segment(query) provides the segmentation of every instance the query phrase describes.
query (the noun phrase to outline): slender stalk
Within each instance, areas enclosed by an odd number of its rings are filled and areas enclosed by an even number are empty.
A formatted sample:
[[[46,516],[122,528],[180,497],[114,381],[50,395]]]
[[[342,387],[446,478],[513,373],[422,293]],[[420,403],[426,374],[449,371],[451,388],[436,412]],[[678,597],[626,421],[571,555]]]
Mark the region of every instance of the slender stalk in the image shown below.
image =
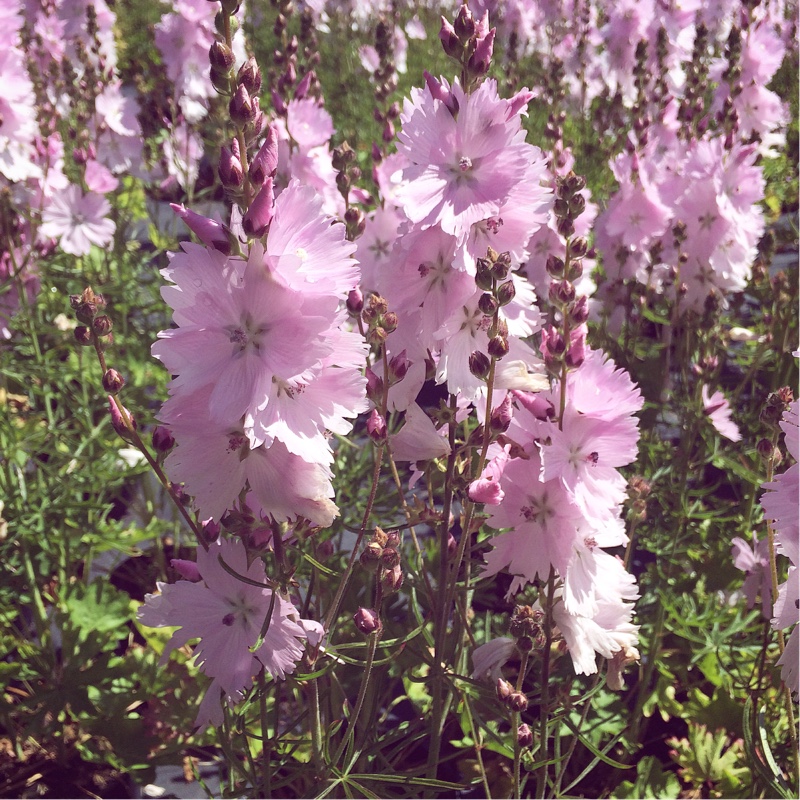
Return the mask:
[[[520,778],[521,780],[521,758],[522,748],[519,741],[518,731],[520,726],[521,716],[519,711],[512,711],[512,732],[514,747],[513,778],[513,798],[521,798]],[[529,657],[529,653],[525,652],[522,656],[521,663],[516,683],[516,691],[521,692],[528,665]]]
[[[545,640],[542,655],[541,675],[540,679],[541,691],[539,714],[540,744],[539,750],[545,763],[548,759],[549,747],[548,743],[549,735],[549,704],[550,654],[553,637],[553,611],[555,588],[555,569],[551,566],[547,584],[547,597],[544,622]],[[536,797],[541,798],[546,797],[548,772],[548,767],[546,763],[540,768],[538,775]]]

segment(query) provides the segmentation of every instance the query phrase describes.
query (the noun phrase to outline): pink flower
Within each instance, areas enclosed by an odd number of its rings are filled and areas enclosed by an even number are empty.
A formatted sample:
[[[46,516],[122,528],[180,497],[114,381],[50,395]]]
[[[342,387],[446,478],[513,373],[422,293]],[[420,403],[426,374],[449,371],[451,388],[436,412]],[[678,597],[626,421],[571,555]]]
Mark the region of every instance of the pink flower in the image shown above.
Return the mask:
[[[196,719],[196,726],[221,725],[223,717],[218,697],[221,691],[229,703],[238,702],[251,685],[254,676],[264,669],[279,680],[294,671],[296,663],[302,655],[306,631],[299,621],[296,607],[268,589],[263,562],[256,560],[249,566],[246,550],[241,542],[220,539],[206,551],[199,547],[197,553],[197,568],[202,582],[180,581],[170,585],[158,582],[159,595],[148,594],[138,616],[141,623],[150,627],[179,627],[166,646],[160,664],[166,663],[171,652],[193,639],[200,639],[195,648],[195,658],[202,671],[213,679]],[[220,559],[236,573],[263,586],[255,586],[237,579],[222,567]],[[249,650],[256,644],[271,610],[272,615],[263,642],[253,653]]]
[[[442,457],[450,454],[450,447],[448,442],[436,429],[430,418],[418,404],[414,403],[406,410],[404,427],[398,432],[390,437],[392,456],[397,461],[424,461]]]
[[[163,298],[174,308],[173,320],[179,327],[161,332],[151,351],[176,376],[172,385],[173,390],[192,392],[209,384],[215,385],[209,400],[211,418],[227,424],[235,423],[246,413],[253,415],[261,409],[273,391],[275,378],[290,379],[317,364],[332,349],[323,336],[333,323],[336,306],[335,298],[305,297],[277,283],[264,267],[260,250],[253,246],[248,263],[190,243],[183,243],[183,253],[175,253],[164,275],[175,284],[162,289]]]
[[[474,223],[496,216],[516,185],[523,179],[529,164],[542,158],[539,149],[525,143],[520,117],[507,101],[498,98],[496,83],[488,79],[472,95],[466,95],[458,82],[450,88],[458,107],[455,114],[428,90],[413,89],[411,100],[405,101],[398,151],[412,163],[403,172],[404,184],[398,191],[397,199],[411,221],[427,226],[439,223],[445,232],[462,239]]]
[[[68,254],[79,256],[88,254],[93,244],[103,248],[111,242],[116,228],[115,223],[107,217],[111,210],[110,204],[104,197],[93,192],[83,195],[79,187],[75,185],[70,185],[60,193],[55,195],[45,209],[42,216],[43,222],[38,231],[44,237],[58,238],[61,249]]]
[[[183,483],[188,494],[192,495],[201,517],[219,520],[227,510],[234,508],[245,485],[249,485],[253,497],[261,506],[262,512],[280,522],[299,517],[308,519],[317,526],[328,527],[339,512],[332,500],[331,472],[325,464],[310,463],[290,453],[282,442],[276,441],[269,446],[251,446],[242,426],[220,424],[208,419],[208,397],[211,391],[208,387],[190,396],[176,396],[169,399],[162,409],[160,419],[168,424],[177,444],[165,461],[165,468],[171,480]]]
[[[739,430],[731,418],[731,410],[728,402],[722,393],[718,391],[709,396],[708,386],[703,385],[702,390],[702,399],[705,413],[719,434],[734,442],[740,441],[741,437]]]

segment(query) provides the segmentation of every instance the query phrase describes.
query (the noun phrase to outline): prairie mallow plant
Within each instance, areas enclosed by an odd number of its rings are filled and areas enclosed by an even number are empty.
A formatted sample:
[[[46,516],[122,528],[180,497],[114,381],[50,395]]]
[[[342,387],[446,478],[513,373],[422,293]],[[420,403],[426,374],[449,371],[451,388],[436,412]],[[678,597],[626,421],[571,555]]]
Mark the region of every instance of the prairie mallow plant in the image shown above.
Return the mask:
[[[796,782],[797,408],[789,387],[796,378],[796,274],[779,272],[772,258],[791,238],[773,212],[785,202],[787,91],[777,81],[796,48],[781,4],[729,2],[715,14],[691,4],[474,2],[439,14],[432,6],[311,4],[178,0],[165,9],[31,2],[6,15],[2,103],[2,334],[37,370],[28,392],[42,407],[41,420],[19,394],[0,395],[13,414],[2,480],[27,496],[62,464],[70,512],[63,545],[22,537],[9,551],[9,580],[33,610],[13,620],[17,638],[33,637],[39,663],[87,664],[69,680],[109,679],[54,713],[31,687],[48,685],[47,673],[9,691],[18,730],[59,740],[90,742],[109,726],[91,717],[102,706],[142,733],[149,761],[198,744],[211,744],[224,763],[225,793],[254,796],[617,796],[787,796]],[[99,573],[94,553],[121,532],[152,559],[130,602],[113,567]],[[122,512],[93,513],[92,492],[105,497],[124,480]],[[25,505],[12,491],[0,533],[22,529]],[[66,286],[73,317],[39,329]],[[41,427],[82,432],[50,453]],[[117,614],[126,642],[99,640]],[[90,360],[99,364],[97,403],[86,385]],[[93,478],[110,454],[115,482]],[[333,82],[329,52],[347,47]],[[48,373],[56,365],[73,377],[57,387]],[[117,54],[114,29],[133,33]],[[49,584],[35,577],[56,562]],[[20,392],[22,366],[8,384]]]

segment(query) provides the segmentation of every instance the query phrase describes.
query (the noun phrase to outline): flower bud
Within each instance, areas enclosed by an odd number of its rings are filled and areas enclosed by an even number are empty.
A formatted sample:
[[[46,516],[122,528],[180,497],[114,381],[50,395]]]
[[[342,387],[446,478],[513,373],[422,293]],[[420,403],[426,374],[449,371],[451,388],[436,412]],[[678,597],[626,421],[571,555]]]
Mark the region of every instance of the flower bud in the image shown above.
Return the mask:
[[[522,748],[530,747],[533,742],[533,734],[530,728],[527,724],[523,723],[518,727],[517,734],[517,743]]]
[[[497,299],[501,307],[507,305],[515,298],[516,290],[513,280],[509,280],[499,286],[497,290]]]
[[[584,295],[580,295],[571,306],[568,313],[571,321],[577,325],[581,325],[587,321],[589,315],[588,298]]]
[[[152,437],[152,443],[155,450],[159,453],[165,453],[170,451],[175,445],[175,440],[170,431],[167,427],[159,425],[153,430]]]
[[[394,548],[387,547],[383,549],[381,557],[382,565],[388,570],[392,570],[401,563],[401,557],[399,551]]]
[[[479,299],[478,306],[481,312],[487,316],[494,316],[499,307],[499,303],[495,297],[487,292],[481,295]]]
[[[486,380],[489,374],[491,363],[489,358],[482,351],[473,351],[469,357],[469,367],[472,374],[480,380]]]
[[[91,346],[94,340],[91,332],[89,328],[85,326],[77,326],[73,333],[77,343],[82,346]]]
[[[231,254],[231,243],[227,232],[223,225],[186,208],[182,205],[170,204],[171,208],[200,240],[203,244],[227,255]]]
[[[239,85],[229,104],[229,112],[232,120],[240,124],[244,124],[252,121],[255,117],[258,109],[255,107],[248,91],[243,85]]]
[[[278,162],[278,142],[276,129],[271,124],[267,129],[266,137],[261,147],[252,161],[249,168],[248,175],[251,182],[257,185],[263,184],[266,179],[274,176],[277,170]]]
[[[462,46],[458,36],[453,26],[442,16],[439,37],[445,53],[449,56],[453,58],[459,59],[462,51]]]
[[[366,423],[367,431],[370,438],[374,443],[379,444],[386,441],[387,437],[387,426],[385,420],[377,409],[373,409]]]
[[[513,688],[510,683],[501,678],[498,678],[496,684],[496,692],[499,699],[505,702],[513,692]]]
[[[371,367],[367,367],[365,371],[365,376],[367,381],[366,392],[368,398],[371,402],[378,404],[383,396],[384,386],[383,379],[374,372]]]
[[[582,258],[586,254],[588,247],[588,241],[583,237],[577,237],[569,243],[569,252],[571,257],[576,258]]]
[[[388,593],[396,592],[402,587],[404,580],[404,575],[399,564],[389,570],[385,571],[382,578],[382,583],[384,591]]]
[[[493,52],[493,46],[496,32],[493,27],[485,36],[478,40],[475,50],[468,60],[467,69],[470,74],[475,77],[481,77],[487,74],[491,63]]]
[[[231,68],[235,61],[235,57],[231,49],[225,43],[215,40],[212,44],[209,51],[209,59],[212,67],[221,73],[227,73]]]
[[[257,95],[261,89],[262,81],[261,73],[257,63],[254,57],[250,56],[242,65],[237,74],[237,84],[247,89],[248,93],[252,96]]]
[[[512,692],[509,697],[505,700],[506,704],[514,711],[523,712],[528,709],[528,701],[526,696],[521,692]]]
[[[294,99],[301,100],[306,97],[313,82],[316,78],[315,70],[311,70],[306,73],[296,87],[294,94]]]
[[[502,335],[498,335],[491,338],[488,343],[487,350],[490,355],[498,359],[500,359],[509,353],[509,346],[507,338]]]
[[[576,293],[574,285],[569,281],[564,280],[551,282],[549,289],[549,298],[551,303],[555,305],[562,306],[566,305],[574,300]]]
[[[110,318],[106,315],[96,316],[92,323],[92,329],[95,334],[100,337],[107,336],[110,334],[113,328],[113,324]]]
[[[218,172],[222,184],[227,188],[237,188],[241,187],[244,178],[242,165],[240,159],[229,149],[223,146],[221,150],[221,154]]]
[[[490,416],[490,429],[496,433],[503,433],[509,428],[513,413],[510,394],[506,394],[506,396],[500,405],[493,410]]]
[[[549,254],[546,263],[546,270],[551,277],[559,279],[563,277],[564,261],[553,254]]]
[[[112,425],[114,429],[120,437],[129,442],[133,441],[133,437],[113,397],[108,396]],[[136,430],[137,426],[135,419],[131,413],[123,406],[123,408],[131,422],[133,429]]]
[[[475,34],[476,30],[475,20],[468,6],[464,2],[461,6],[455,18],[453,26],[454,33],[463,41],[470,39]]]
[[[365,546],[359,558],[361,565],[371,572],[375,572],[381,564],[381,560],[383,553],[383,548],[376,542],[370,541]]]
[[[487,258],[478,258],[476,261],[476,274],[475,278],[477,287],[485,291],[491,291],[493,288],[492,264]]]
[[[273,215],[273,208],[274,200],[272,178],[267,178],[242,219],[242,229],[249,238],[259,238],[266,233]]]
[[[408,371],[410,364],[406,354],[406,350],[403,350],[389,361],[389,379],[390,383],[395,383],[400,381],[404,378]]]
[[[364,306],[363,295],[360,289],[357,287],[350,291],[347,298],[346,305],[348,311],[351,315],[356,316],[360,315]]]
[[[353,618],[356,627],[363,635],[369,635],[381,630],[382,624],[378,613],[374,610],[360,607]]]
[[[383,316],[383,327],[386,329],[387,333],[391,333],[396,330],[399,323],[398,317],[396,313],[392,311],[387,311]]]
[[[116,394],[123,388],[125,381],[122,375],[116,369],[108,369],[104,374],[102,380],[102,384],[105,391],[110,394]]]

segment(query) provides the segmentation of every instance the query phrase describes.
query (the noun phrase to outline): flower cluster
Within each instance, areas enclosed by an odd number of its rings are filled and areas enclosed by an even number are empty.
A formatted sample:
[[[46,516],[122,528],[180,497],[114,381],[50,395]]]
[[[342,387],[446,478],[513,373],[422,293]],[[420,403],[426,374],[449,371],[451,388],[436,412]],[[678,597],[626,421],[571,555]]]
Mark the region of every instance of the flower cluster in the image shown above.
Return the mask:
[[[533,395],[514,391],[516,406],[506,437],[515,444],[512,459],[509,446],[494,445],[496,456],[489,469],[497,485],[499,501],[489,506],[488,526],[504,532],[491,539],[492,549],[486,557],[485,577],[507,568],[515,577],[509,591],[510,596],[537,578],[547,581],[552,569],[561,582],[554,618],[565,638],[578,674],[596,672],[595,650],[609,660],[620,650],[630,655],[635,648],[637,627],[631,624],[632,602],[638,595],[634,581],[617,558],[601,549],[627,543],[621,512],[626,483],[617,469],[635,460],[638,435],[637,420],[632,416],[642,408],[642,396],[627,374],[599,351],[589,351],[582,365],[568,374],[566,400],[560,422],[555,420],[562,400],[558,390]]]
[[[322,527],[330,524],[337,512],[330,483],[331,449],[326,432],[348,433],[352,418],[364,408],[364,380],[359,371],[365,355],[361,336],[343,328],[347,313],[339,306],[359,277],[342,225],[331,225],[314,190],[294,181],[276,198],[265,246],[258,239],[250,244],[248,256],[227,256],[213,248],[184,243],[182,252],[173,255],[165,276],[173,285],[164,288],[163,297],[173,309],[175,328],[162,332],[152,351],[174,375],[160,419],[171,428],[178,445],[165,462],[171,477],[184,483],[202,515],[216,520],[235,506],[245,486],[252,492],[251,508],[280,522],[299,515]],[[291,480],[275,481],[277,475],[291,476]]]

